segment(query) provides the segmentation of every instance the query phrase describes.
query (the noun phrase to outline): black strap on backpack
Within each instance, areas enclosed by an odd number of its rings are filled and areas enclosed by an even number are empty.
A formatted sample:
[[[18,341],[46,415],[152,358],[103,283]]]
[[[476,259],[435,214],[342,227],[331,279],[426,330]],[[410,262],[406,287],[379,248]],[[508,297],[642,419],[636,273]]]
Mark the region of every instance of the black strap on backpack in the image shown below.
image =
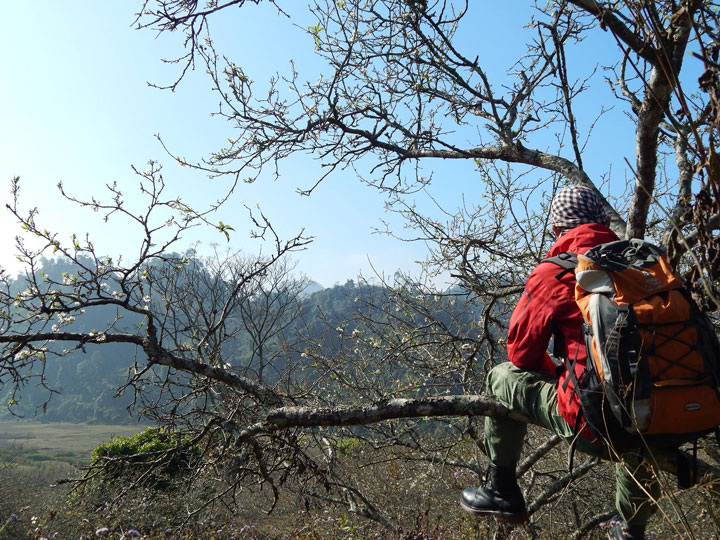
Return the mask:
[[[558,332],[553,332],[554,340],[553,354],[558,357],[562,358],[567,375],[563,385],[563,390],[566,390],[570,380],[573,384],[573,394],[577,394],[579,382],[575,372],[575,366],[576,358],[571,361],[568,357],[567,350],[562,335]],[[561,271],[555,275],[556,280],[561,280],[566,274],[574,272],[578,262],[577,254],[570,252],[562,252],[557,255],[542,260],[541,263],[545,262],[554,264],[560,267]],[[573,430],[574,435],[568,451],[568,469],[572,474],[576,446],[575,442],[579,433],[583,416],[581,408],[578,412]]]
[[[568,472],[572,474],[573,470],[574,462],[574,457],[576,449],[576,442],[580,432],[581,428],[581,423],[583,415],[581,409],[577,414],[575,424],[573,430],[573,437],[568,450]]]
[[[688,456],[678,448],[675,451],[677,485],[679,489],[688,489],[696,484],[698,476],[698,461],[697,457],[698,439],[694,439],[693,444],[693,449],[691,458]]]
[[[574,273],[576,266],[577,268],[578,261],[577,254],[570,252],[560,252],[558,255],[544,259],[540,263],[549,262],[561,267],[563,270],[554,277],[559,280],[566,274],[570,272]]]

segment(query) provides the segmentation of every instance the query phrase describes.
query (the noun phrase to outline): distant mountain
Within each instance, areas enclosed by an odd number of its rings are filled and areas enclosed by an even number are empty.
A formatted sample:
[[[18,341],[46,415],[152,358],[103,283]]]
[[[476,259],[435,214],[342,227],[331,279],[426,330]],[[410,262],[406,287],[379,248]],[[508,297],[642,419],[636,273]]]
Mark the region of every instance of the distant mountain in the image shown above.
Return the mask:
[[[302,291],[301,296],[304,298],[311,296],[315,293],[320,291],[325,290],[325,287],[320,284],[316,281],[310,280],[304,290]]]

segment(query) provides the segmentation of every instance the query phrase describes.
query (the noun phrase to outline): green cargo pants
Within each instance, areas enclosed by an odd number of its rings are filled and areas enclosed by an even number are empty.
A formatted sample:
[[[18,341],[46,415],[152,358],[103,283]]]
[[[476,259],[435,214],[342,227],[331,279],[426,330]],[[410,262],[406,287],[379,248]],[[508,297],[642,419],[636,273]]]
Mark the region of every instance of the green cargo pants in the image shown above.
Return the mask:
[[[496,366],[487,375],[486,392],[510,409],[523,413],[535,423],[552,431],[569,443],[576,437],[573,429],[558,412],[556,378],[547,374],[523,370],[508,362]],[[656,509],[651,500],[659,497],[660,488],[653,470],[641,456],[635,453],[628,453],[616,458],[616,506],[619,513],[626,522],[632,525],[644,525]],[[519,461],[528,425],[518,421],[485,417],[485,443],[489,458],[496,466],[515,467]],[[578,436],[575,445],[577,450],[607,459],[608,453],[603,445],[595,444],[583,436]]]

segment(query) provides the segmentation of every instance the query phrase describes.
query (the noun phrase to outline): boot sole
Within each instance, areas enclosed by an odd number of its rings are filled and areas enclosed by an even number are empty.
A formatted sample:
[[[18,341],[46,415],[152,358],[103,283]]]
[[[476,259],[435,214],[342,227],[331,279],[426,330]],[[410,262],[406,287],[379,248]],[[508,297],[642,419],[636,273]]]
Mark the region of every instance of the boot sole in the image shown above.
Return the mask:
[[[506,522],[516,524],[526,522],[529,518],[528,512],[519,513],[515,513],[487,510],[477,510],[479,509],[466,505],[461,499],[460,506],[467,512],[479,516],[493,517]]]
[[[621,524],[614,524],[608,529],[606,533],[609,540],[618,540],[626,538],[623,528]]]

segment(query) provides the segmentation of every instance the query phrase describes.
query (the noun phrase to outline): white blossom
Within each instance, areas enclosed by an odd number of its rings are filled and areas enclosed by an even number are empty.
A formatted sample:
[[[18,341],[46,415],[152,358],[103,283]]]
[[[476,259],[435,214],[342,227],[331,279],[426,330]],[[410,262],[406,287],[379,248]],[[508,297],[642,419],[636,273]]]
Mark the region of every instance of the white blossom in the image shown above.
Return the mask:
[[[57,319],[57,323],[52,326],[52,331],[57,332],[61,328],[75,322],[76,318],[74,316],[61,312],[56,314]]]

